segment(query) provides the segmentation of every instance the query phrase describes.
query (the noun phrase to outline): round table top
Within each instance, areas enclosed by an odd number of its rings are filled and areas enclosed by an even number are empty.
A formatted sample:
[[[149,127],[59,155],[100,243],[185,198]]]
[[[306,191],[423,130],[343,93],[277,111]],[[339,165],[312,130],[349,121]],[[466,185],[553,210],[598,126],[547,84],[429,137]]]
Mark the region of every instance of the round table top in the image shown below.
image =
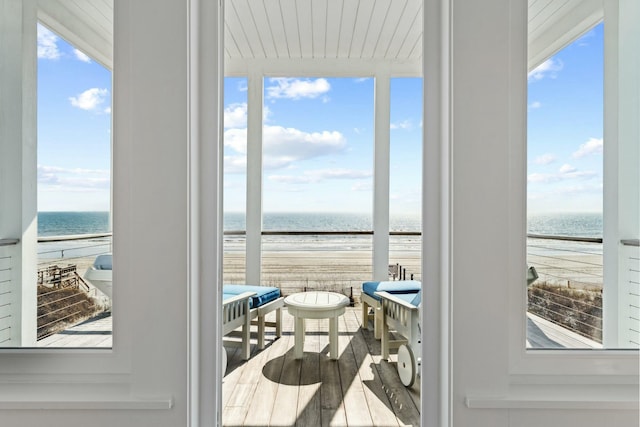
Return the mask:
[[[338,293],[323,291],[312,291],[308,292],[305,292],[293,294],[285,298],[284,302],[286,306],[298,308],[310,311],[320,311],[332,308],[345,307],[350,303],[349,298],[344,295]]]

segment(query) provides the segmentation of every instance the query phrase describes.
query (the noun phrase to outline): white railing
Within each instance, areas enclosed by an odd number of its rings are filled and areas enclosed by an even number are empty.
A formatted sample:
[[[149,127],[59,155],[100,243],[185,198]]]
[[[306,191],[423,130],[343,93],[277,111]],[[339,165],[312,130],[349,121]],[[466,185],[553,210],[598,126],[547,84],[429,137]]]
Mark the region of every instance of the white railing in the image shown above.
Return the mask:
[[[372,270],[373,231],[264,231],[262,245],[262,284],[280,287],[284,295],[305,290],[330,290],[344,293],[350,296],[359,296],[362,282],[371,280]],[[398,265],[405,278],[421,279],[421,234],[417,232],[394,232],[390,232],[390,255],[389,264]],[[245,238],[244,231],[225,231],[224,251],[224,283],[245,283]]]
[[[536,315],[601,344],[603,332],[602,311],[603,267],[602,238],[541,235],[529,234],[527,241],[527,263],[536,268],[539,278],[528,289],[528,311]]]
[[[39,340],[69,327],[110,308],[110,302],[108,298],[101,295],[98,291],[83,280],[84,271],[91,266],[97,255],[110,253],[112,249],[111,233],[38,237],[38,298],[37,339]]]
[[[621,254],[625,261],[622,280],[625,291],[621,293],[627,297],[627,298],[621,302],[621,311],[626,314],[621,318],[622,346],[636,348],[640,348],[640,249],[638,240],[623,240]]]
[[[14,300],[15,294],[13,289],[15,285],[12,279],[13,260],[16,246],[20,241],[17,239],[0,239],[0,347],[11,346],[12,340],[12,334],[16,325],[16,318],[13,312]]]

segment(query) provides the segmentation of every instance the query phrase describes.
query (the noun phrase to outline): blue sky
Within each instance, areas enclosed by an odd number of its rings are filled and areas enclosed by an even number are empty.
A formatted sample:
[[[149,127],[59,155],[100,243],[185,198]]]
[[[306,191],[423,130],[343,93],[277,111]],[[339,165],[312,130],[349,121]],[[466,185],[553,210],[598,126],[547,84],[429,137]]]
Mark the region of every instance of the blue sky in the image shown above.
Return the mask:
[[[602,212],[603,164],[603,25],[600,24],[532,71],[528,78],[528,213],[581,212]]]
[[[298,78],[294,77],[264,79],[263,207],[265,212],[349,212],[370,213],[372,209],[374,79],[348,78]],[[575,212],[600,212],[602,208],[602,145],[603,27],[599,25],[530,73],[528,77],[528,201],[530,213]],[[38,209],[42,211],[61,210],[109,210],[111,99],[111,73],[40,25],[38,31]],[[399,78],[392,81],[391,100],[391,213],[419,214],[421,201],[422,80]],[[240,78],[226,78],[225,83],[225,173],[224,202],[226,211],[241,212],[245,210],[246,160],[246,125],[247,81]]]
[[[291,78],[268,78],[264,80],[263,171],[263,207],[265,212],[347,212],[370,213],[372,209],[373,186],[374,80],[370,78]],[[404,78],[392,80],[391,147],[391,178],[392,210],[399,212],[420,213],[422,116],[421,79]],[[246,160],[246,133],[247,81],[243,78],[226,78],[225,84],[225,211],[241,212],[245,210]]]
[[[110,173],[111,87],[111,72],[85,55],[39,24],[38,34],[38,211],[108,211],[110,206]]]

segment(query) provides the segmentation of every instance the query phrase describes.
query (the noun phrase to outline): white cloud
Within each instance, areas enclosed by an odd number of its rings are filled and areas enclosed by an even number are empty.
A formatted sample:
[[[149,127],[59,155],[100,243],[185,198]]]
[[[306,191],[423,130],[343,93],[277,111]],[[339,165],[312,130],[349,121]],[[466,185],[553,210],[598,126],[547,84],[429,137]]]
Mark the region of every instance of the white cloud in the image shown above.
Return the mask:
[[[72,192],[80,192],[99,189],[108,189],[110,186],[110,172],[107,170],[98,170],[75,168],[64,168],[52,166],[37,165],[37,176],[38,184],[44,187],[43,190],[49,189],[62,190]]]
[[[232,156],[224,156],[224,172],[232,174],[243,173],[246,171],[246,155],[236,155]]]
[[[401,129],[406,130],[410,130],[414,127],[413,126],[410,120],[408,119],[402,121],[390,124],[390,129],[392,130]]]
[[[590,179],[598,176],[598,173],[594,171],[581,171],[569,164],[564,164],[559,169],[557,173],[550,174],[536,173],[530,174],[527,179],[529,183],[550,183],[576,179]]]
[[[370,180],[368,181],[363,181],[357,182],[351,187],[351,191],[359,191],[366,192],[371,191],[373,190],[373,186],[371,181]]]
[[[346,141],[343,135],[337,131],[326,131],[309,133],[293,128],[286,128],[279,126],[265,126],[263,131],[264,141],[264,151],[265,156],[271,156],[280,157],[284,156],[299,160],[312,158],[337,153],[343,151],[346,146]]]
[[[247,111],[248,107],[247,103],[234,103],[226,107],[224,111],[224,129],[239,128],[246,128],[247,124]],[[271,111],[267,106],[263,106],[263,121],[268,121]]]
[[[534,161],[535,164],[542,165],[547,165],[552,163],[556,161],[556,157],[552,154],[547,153],[537,157]]]
[[[225,147],[228,147],[239,153],[246,154],[247,128],[238,129],[240,128],[233,128],[225,131],[224,134],[224,143]]]
[[[294,162],[343,152],[346,148],[346,140],[342,133],[335,131],[307,132],[296,129],[279,126],[263,125],[263,166],[265,170],[281,169],[291,166]],[[246,104],[235,104],[225,109],[225,121],[224,146],[238,153],[225,156],[225,173],[238,173],[246,171],[247,135],[247,128],[235,127],[246,123]],[[267,109],[264,114],[270,114]]]
[[[263,154],[265,159],[269,157],[283,160],[275,163],[285,165],[298,160],[302,160],[342,152],[346,146],[346,141],[343,135],[338,131],[306,132],[293,128],[286,128],[279,126],[263,126]],[[224,145],[239,153],[246,154],[247,129],[228,129],[224,134]]]
[[[537,109],[541,108],[542,104],[538,101],[533,101],[528,105],[528,109],[531,110]]]
[[[109,93],[107,89],[91,88],[78,95],[77,97],[70,97],[69,99],[72,105],[79,108],[83,110],[92,111],[96,110],[105,100]]]
[[[560,167],[559,172],[561,174],[567,174],[576,172],[577,169],[574,167],[568,164],[565,164]]]
[[[593,154],[603,154],[603,139],[590,138],[587,142],[581,145],[578,150],[573,153],[572,156],[574,158],[581,158]]]
[[[37,30],[37,57],[44,59],[58,59],[61,55],[56,42],[60,39],[56,35],[45,27],[38,23]]]
[[[344,169],[323,169],[319,170],[308,170],[303,172],[303,175],[272,175],[268,177],[269,180],[282,183],[293,184],[316,183],[328,180],[337,179],[348,180],[370,178],[373,174],[369,171],[364,171]]]
[[[582,47],[591,45],[590,44],[589,39],[591,39],[595,37],[595,32],[593,29],[583,35],[579,38],[576,41],[577,45]]]
[[[89,63],[91,62],[91,58],[83,52],[77,49],[73,49],[75,50],[73,51],[77,59],[83,62]]]
[[[552,174],[532,173],[527,177],[528,182],[533,183],[544,183],[553,181],[557,181],[557,177],[556,176]]]
[[[241,128],[246,127],[247,123],[247,103],[236,103],[235,104],[231,104],[225,108],[224,113],[224,128]]]
[[[284,98],[297,100],[303,98],[314,98],[326,94],[330,89],[330,84],[325,78],[313,79],[276,78],[268,80],[275,85],[266,87],[267,98]],[[323,102],[327,102],[329,98],[323,97]]]
[[[546,77],[553,78],[557,78],[557,72],[563,69],[563,63],[559,60],[555,60],[552,58],[550,58],[528,73],[528,81],[537,81],[542,79]]]

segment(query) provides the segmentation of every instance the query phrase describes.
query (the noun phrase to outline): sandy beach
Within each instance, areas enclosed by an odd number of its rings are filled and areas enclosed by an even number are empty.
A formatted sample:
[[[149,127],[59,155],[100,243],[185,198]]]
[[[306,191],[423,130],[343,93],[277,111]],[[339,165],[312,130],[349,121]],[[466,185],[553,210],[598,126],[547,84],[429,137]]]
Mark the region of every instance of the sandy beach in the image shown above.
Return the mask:
[[[336,291],[349,295],[352,289],[354,298],[359,296],[362,282],[372,279],[372,256],[370,251],[311,251],[281,252],[264,252],[262,263],[262,284],[280,287],[284,295],[311,289]],[[245,257],[243,253],[235,252],[224,252],[224,272],[223,277],[224,283],[245,283]],[[393,264],[397,263],[406,269],[406,278],[413,274],[415,280],[421,280],[421,258],[419,253],[409,252],[393,258]]]

